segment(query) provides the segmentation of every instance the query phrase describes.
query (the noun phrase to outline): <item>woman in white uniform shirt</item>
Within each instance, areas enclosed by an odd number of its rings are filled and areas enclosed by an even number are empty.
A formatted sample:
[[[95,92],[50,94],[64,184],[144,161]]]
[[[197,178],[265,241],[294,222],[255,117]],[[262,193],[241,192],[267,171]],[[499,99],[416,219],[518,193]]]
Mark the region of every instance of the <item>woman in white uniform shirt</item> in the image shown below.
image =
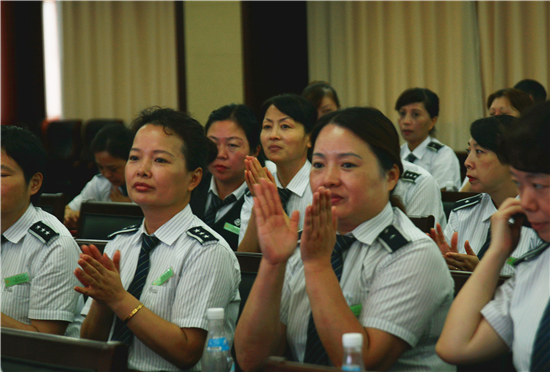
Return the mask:
[[[467,170],[467,175],[472,187],[472,191],[482,193],[473,197],[459,201],[454,206],[449,218],[448,224],[443,233],[439,225],[431,233],[445,258],[451,270],[473,271],[479,262],[478,256],[482,257],[489,246],[489,239],[490,218],[507,198],[517,197],[517,188],[510,174],[509,165],[502,162],[504,157],[503,149],[499,149],[498,144],[504,130],[513,124],[515,117],[506,115],[484,118],[474,121],[470,127],[471,138],[468,143],[468,156],[465,162]],[[532,229],[525,227],[522,231],[522,237],[513,255],[519,257],[540,242]],[[511,263],[503,266],[502,275],[511,275],[515,271]]]
[[[519,190],[520,199],[508,198],[491,218],[492,239],[490,246],[477,268],[456,297],[446,320],[445,326],[437,345],[437,353],[449,363],[458,364],[478,362],[512,351],[515,370],[539,372],[550,370],[550,350],[548,344],[550,321],[550,202],[550,102],[546,101],[534,107],[521,116],[514,128],[505,134],[503,147],[506,151],[506,161],[511,164],[510,170]],[[544,243],[516,260],[516,274],[495,291],[500,271],[516,247],[522,232],[521,227],[524,218],[528,219]]]
[[[294,211],[287,223],[275,186],[264,180],[255,186],[254,212],[257,219],[259,239],[263,255],[259,271],[238,324],[235,336],[237,359],[244,370],[255,370],[270,355],[282,355],[288,344],[295,359],[307,363],[340,366],[343,356],[342,333],[358,332],[364,335],[363,354],[366,370],[399,370],[455,371],[435,355],[435,345],[453,296],[453,282],[443,260],[432,241],[410,221],[399,208],[394,207],[391,195],[402,170],[399,154],[398,134],[390,120],[379,111],[371,108],[351,108],[329,114],[320,119],[312,133],[314,147],[310,183],[315,192],[312,205],[307,207],[303,233],[298,237],[299,212]],[[348,240],[344,253],[334,243]]]
[[[412,88],[403,92],[397,100],[395,107],[399,114],[398,123],[402,136],[406,143],[401,146],[401,158],[424,168],[432,174],[441,189],[446,188],[449,183],[458,190],[460,186],[460,165],[457,157],[453,150],[433,137],[439,113],[439,98],[434,92],[425,88]]]
[[[289,216],[295,209],[301,212],[300,228],[302,225],[305,208],[311,203],[312,195],[309,185],[309,175],[311,164],[308,159],[308,152],[311,148],[310,139],[310,133],[317,119],[317,113],[315,107],[303,97],[293,94],[285,94],[269,98],[262,106],[263,118],[260,136],[261,144],[267,159],[275,163],[277,168],[272,179],[256,158],[247,156],[245,177],[251,193],[253,193],[252,185],[261,178],[270,179],[283,192],[287,193],[288,200],[285,210]],[[256,229],[255,219],[252,213],[252,195],[247,195],[241,213],[241,225],[239,239],[239,251],[259,252]]]

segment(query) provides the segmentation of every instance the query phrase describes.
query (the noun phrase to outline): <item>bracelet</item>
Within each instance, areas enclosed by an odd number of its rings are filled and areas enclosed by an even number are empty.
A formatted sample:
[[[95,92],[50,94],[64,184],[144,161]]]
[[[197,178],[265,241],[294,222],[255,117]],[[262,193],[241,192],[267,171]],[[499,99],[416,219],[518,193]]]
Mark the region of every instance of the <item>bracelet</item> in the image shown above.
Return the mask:
[[[125,324],[140,310],[145,306],[141,303],[127,316],[127,318],[122,322]]]

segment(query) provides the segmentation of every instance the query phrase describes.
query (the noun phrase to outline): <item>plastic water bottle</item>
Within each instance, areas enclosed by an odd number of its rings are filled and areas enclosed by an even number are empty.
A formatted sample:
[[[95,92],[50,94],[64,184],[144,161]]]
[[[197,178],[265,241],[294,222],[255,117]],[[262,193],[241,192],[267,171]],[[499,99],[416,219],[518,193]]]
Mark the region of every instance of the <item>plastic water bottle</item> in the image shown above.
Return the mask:
[[[209,321],[209,330],[201,362],[201,367],[203,372],[234,372],[234,362],[231,353],[230,343],[224,332],[224,308],[211,308],[207,310],[207,318]]]
[[[453,185],[455,184],[451,181],[447,181],[445,184],[445,191],[452,192],[456,192],[459,190]]]
[[[363,335],[360,333],[347,333],[343,334],[342,341],[343,342],[344,354],[342,366],[342,371],[347,371],[360,372],[365,370],[363,358],[362,353],[363,339]]]

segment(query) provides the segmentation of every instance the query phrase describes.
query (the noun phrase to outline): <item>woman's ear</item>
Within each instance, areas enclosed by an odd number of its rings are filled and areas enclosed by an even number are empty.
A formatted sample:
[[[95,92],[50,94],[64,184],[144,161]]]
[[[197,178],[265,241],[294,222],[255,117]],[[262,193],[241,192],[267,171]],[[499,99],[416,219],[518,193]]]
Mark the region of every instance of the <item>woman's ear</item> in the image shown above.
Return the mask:
[[[392,168],[388,171],[386,173],[386,180],[388,184],[388,190],[390,191],[394,189],[400,177],[400,172],[398,167],[395,163]]]
[[[435,127],[436,121],[437,123],[438,118],[439,117],[435,116],[429,120],[431,121],[430,125],[430,130],[431,130]]]
[[[258,145],[255,151],[251,151],[250,155],[256,157],[259,155],[261,149],[261,145]]]
[[[30,196],[35,195],[40,189],[42,185],[43,181],[43,177],[42,173],[35,173],[37,174],[33,175],[29,182],[28,190]]]
[[[203,171],[200,167],[196,169],[191,173],[191,181],[189,185],[188,190],[190,192],[194,190],[200,183],[202,179]]]

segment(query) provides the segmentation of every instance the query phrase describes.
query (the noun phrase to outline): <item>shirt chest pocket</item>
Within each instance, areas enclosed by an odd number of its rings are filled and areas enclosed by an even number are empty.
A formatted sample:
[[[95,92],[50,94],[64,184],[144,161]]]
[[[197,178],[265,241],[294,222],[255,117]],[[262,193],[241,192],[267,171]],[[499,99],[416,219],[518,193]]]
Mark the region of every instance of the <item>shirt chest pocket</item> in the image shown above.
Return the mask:
[[[168,320],[170,316],[172,307],[178,304],[174,304],[176,290],[176,286],[170,286],[168,282],[161,286],[151,285],[143,293],[141,297],[141,301],[146,307],[157,315]]]
[[[6,303],[10,303],[17,304],[17,308],[27,308],[29,303],[30,298],[30,294],[31,288],[30,283],[23,283],[4,288],[2,295],[2,302]]]

